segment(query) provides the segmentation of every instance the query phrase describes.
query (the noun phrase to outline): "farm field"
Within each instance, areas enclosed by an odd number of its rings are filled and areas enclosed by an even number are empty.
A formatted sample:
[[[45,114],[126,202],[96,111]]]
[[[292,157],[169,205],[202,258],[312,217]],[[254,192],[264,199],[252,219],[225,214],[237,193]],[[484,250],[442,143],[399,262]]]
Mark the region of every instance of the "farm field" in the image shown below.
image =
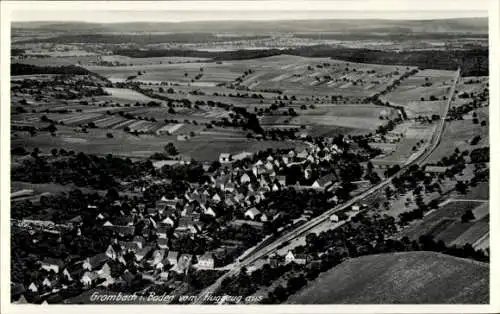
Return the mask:
[[[54,66],[73,65],[82,64],[82,65],[96,62],[99,57],[95,55],[73,55],[69,56],[59,56],[41,57],[33,56],[21,59],[15,59],[11,61],[14,63],[18,63],[34,65],[41,66]]]
[[[129,66],[146,65],[162,64],[177,63],[184,63],[206,61],[206,58],[184,57],[160,57],[138,58],[134,58],[125,56],[117,55],[106,55],[101,57],[102,61],[109,62],[113,62],[124,63]]]
[[[469,187],[468,191],[466,195],[461,194],[456,192],[451,195],[452,198],[457,199],[463,199],[465,200],[470,199],[485,200],[489,200],[490,194],[490,188],[488,183],[480,183],[475,187]]]
[[[451,156],[457,147],[461,151],[468,150],[469,152],[476,148],[489,146],[489,130],[487,126],[482,126],[479,124],[474,124],[472,120],[461,120],[459,121],[450,121],[445,124],[443,139],[437,148],[428,159],[428,163],[435,163],[441,160],[445,156]],[[469,142],[478,134],[481,138],[477,145],[471,145]]]
[[[24,189],[29,189],[35,192],[35,198],[39,198],[42,194],[47,193],[55,194],[63,192],[67,193],[75,189],[79,189],[84,193],[92,193],[96,192],[104,196],[107,191],[103,190],[99,190],[83,187],[79,187],[73,184],[69,184],[63,185],[55,183],[43,183],[37,184],[25,182],[17,181],[11,181],[11,192],[16,191]],[[130,192],[118,192],[121,194],[133,195],[137,195],[137,193]]]
[[[400,142],[395,144],[393,150],[386,152],[384,156],[382,156],[372,159],[372,163],[383,164],[387,164],[392,165],[398,164],[400,165],[405,162],[413,155],[417,153],[420,149],[413,151],[413,147],[415,147],[419,141],[418,139],[410,138],[403,138]]]
[[[383,99],[393,103],[404,107],[407,113],[410,118],[422,115],[442,114],[442,112],[446,103],[444,97],[447,97],[455,73],[454,71],[432,70],[423,70],[404,80],[394,91],[383,97]],[[435,100],[431,100],[431,96],[435,96]]]
[[[228,136],[221,136],[205,135],[188,140],[178,140],[176,136],[162,136],[142,135],[136,136],[128,134],[120,130],[89,129],[87,133],[75,133],[71,128],[60,126],[55,137],[42,132],[34,137],[11,138],[11,148],[19,147],[21,146],[30,151],[35,147],[46,153],[53,148],[63,147],[67,150],[81,151],[90,154],[104,155],[109,153],[114,155],[146,158],[157,152],[162,152],[165,145],[170,142],[174,143],[180,153],[201,161],[218,159],[220,153],[227,152],[235,154],[244,151],[255,152],[269,148],[300,148],[305,144],[289,141],[261,141],[236,138],[228,141]],[[113,134],[113,138],[107,138],[107,133]]]
[[[142,103],[152,101],[163,103],[161,100],[153,99],[133,90],[124,88],[104,88],[106,92],[108,92],[111,96],[99,96],[98,99],[100,100],[117,102],[118,103],[123,103],[140,102]]]
[[[203,72],[202,78],[197,83],[204,83],[208,86],[214,86],[218,83],[232,81],[242,74],[245,69],[242,65],[238,66],[231,63],[221,65],[212,62],[206,63],[190,63],[168,64],[150,64],[127,66],[105,67],[107,66],[87,66],[86,68],[109,79],[109,80],[118,82],[127,80],[127,78],[134,77],[134,81],[150,83],[170,82],[177,83],[191,83],[191,79]],[[138,75],[139,71],[143,74]]]
[[[310,283],[302,290],[290,297],[287,302],[293,304],[439,304],[470,304],[489,303],[489,268],[487,264],[432,252],[405,252],[365,256],[349,260],[320,275],[314,282]]]
[[[245,76],[240,84],[254,91],[274,89],[283,90],[286,94],[302,96],[312,96],[338,94],[362,98],[371,95],[384,88],[398,72],[402,72],[407,68],[400,66],[393,66],[352,63],[324,58],[310,58],[286,55],[280,55],[264,58],[260,58],[258,63],[254,60],[226,61],[219,64],[211,62],[199,62],[176,64],[143,64],[139,65],[110,67],[100,66],[87,66],[88,69],[101,75],[113,81],[125,81],[128,77],[140,82],[157,84],[161,82],[168,82],[174,85],[187,85],[212,88],[219,83],[231,83],[247,70],[252,70],[251,74]],[[202,75],[199,79],[194,79],[198,75]]]
[[[437,209],[430,212],[421,220],[403,229],[395,238],[400,238],[407,236],[411,239],[418,239],[419,236],[426,234],[432,235],[437,240],[442,240],[447,245],[452,245],[457,241],[461,243],[467,241],[472,244],[489,232],[489,224],[484,220],[488,219],[488,205],[481,202],[473,201],[455,201],[451,200]],[[461,217],[468,209],[477,215],[476,220],[465,223],[461,221]]]

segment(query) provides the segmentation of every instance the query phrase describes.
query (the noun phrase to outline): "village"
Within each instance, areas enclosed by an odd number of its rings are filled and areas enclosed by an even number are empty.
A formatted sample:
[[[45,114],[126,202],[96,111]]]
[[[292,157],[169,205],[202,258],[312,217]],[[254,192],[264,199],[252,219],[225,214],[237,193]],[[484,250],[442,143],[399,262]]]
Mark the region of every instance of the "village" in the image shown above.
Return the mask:
[[[224,270],[231,266],[240,254],[262,239],[262,231],[273,224],[274,232],[279,232],[298,223],[306,221],[319,212],[304,211],[298,216],[276,210],[266,199],[267,191],[277,192],[291,189],[302,190],[325,191],[334,196],[329,199],[328,206],[335,206],[339,199],[333,192],[341,185],[335,172],[319,176],[320,166],[339,158],[343,151],[338,145],[324,143],[320,147],[313,145],[308,149],[297,152],[293,150],[268,154],[260,153],[252,159],[248,158],[237,160],[229,153],[221,153],[219,160],[220,167],[212,173],[204,184],[190,183],[184,194],[171,197],[164,195],[155,202],[152,208],[140,202],[126,214],[122,209],[117,216],[99,211],[98,205],[87,204],[87,210],[96,213],[93,223],[114,236],[104,252],[79,260],[47,258],[40,260],[37,279],[27,284],[25,290],[31,297],[47,298],[73,285],[86,289],[94,287],[127,286],[139,278],[154,283],[173,283],[172,278],[182,278],[192,266],[195,270]],[[72,232],[81,237],[84,222],[81,216],[75,216],[64,223],[56,224],[52,222],[25,219],[13,221],[13,226],[29,231],[33,243],[44,233],[54,237],[58,243],[62,233]],[[228,229],[240,228],[244,225],[256,235],[256,241],[233,240],[229,237],[222,241],[212,239]],[[197,250],[200,254],[190,254],[183,243],[186,238],[196,241],[203,238],[212,250]],[[284,257],[287,262],[305,263],[305,259],[290,252]],[[285,170],[291,167],[299,169],[299,176],[292,185],[293,176]],[[210,230],[216,221],[219,230]],[[120,201],[116,200],[112,205],[121,207]],[[333,214],[332,221],[338,221],[339,217]],[[134,272],[128,271],[130,266],[134,267]]]

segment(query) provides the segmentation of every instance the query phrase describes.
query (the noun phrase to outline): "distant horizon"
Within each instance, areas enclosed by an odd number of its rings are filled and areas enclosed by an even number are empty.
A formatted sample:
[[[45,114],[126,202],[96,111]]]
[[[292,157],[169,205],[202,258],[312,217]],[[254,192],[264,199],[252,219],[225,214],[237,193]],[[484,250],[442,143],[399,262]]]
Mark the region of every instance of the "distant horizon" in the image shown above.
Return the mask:
[[[189,23],[193,22],[196,23],[201,22],[199,23],[233,22],[276,22],[281,21],[285,22],[290,21],[332,21],[365,20],[394,21],[420,21],[443,20],[476,19],[483,19],[488,20],[488,16],[468,16],[466,17],[451,17],[419,18],[412,19],[402,18],[385,18],[381,17],[377,18],[362,17],[344,18],[306,18],[270,19],[232,19],[210,20],[195,20],[173,21],[162,21],[158,20],[152,21],[145,20],[125,21],[99,21],[77,20],[16,20],[11,23],[41,23],[45,24],[60,23],[71,23],[94,24],[135,24],[144,23],[153,24],[170,23],[174,24]]]
[[[212,8],[205,10],[198,9],[194,10],[160,10],[156,11],[142,10],[130,10],[90,9],[86,7],[79,11],[65,9],[65,10],[46,9],[42,10],[13,10],[11,17],[13,22],[53,22],[60,23],[64,22],[109,24],[122,23],[172,23],[195,22],[225,22],[236,21],[261,22],[284,21],[355,20],[392,20],[396,21],[423,20],[470,19],[488,18],[488,11],[479,6],[468,10],[421,10],[417,8],[413,10],[392,8],[392,10],[371,10],[363,11],[351,9],[347,10],[336,10],[329,8],[322,10],[305,8],[301,10],[266,10],[244,9],[216,10]]]

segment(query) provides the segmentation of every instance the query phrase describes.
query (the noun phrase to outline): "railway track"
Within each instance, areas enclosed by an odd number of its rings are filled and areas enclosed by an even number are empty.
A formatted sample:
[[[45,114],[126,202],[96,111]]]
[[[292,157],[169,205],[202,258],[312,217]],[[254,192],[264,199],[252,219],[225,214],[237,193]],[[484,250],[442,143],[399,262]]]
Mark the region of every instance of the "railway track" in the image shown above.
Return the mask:
[[[277,250],[281,244],[295,239],[303,235],[321,223],[328,219],[332,214],[346,209],[362,200],[368,196],[384,188],[390,184],[393,179],[405,173],[412,165],[422,165],[438,146],[441,141],[444,130],[446,116],[453,100],[457,83],[460,77],[460,67],[456,73],[454,82],[450,89],[446,106],[443,110],[439,123],[427,147],[422,151],[420,155],[408,162],[396,173],[365,191],[355,196],[350,200],[331,209],[325,212],[277,239],[271,243],[250,253],[240,261],[234,264],[234,268],[222,276],[213,284],[202,291],[192,304],[203,304],[204,296],[212,294],[217,291],[224,279],[237,274],[242,267],[247,267],[259,259]]]

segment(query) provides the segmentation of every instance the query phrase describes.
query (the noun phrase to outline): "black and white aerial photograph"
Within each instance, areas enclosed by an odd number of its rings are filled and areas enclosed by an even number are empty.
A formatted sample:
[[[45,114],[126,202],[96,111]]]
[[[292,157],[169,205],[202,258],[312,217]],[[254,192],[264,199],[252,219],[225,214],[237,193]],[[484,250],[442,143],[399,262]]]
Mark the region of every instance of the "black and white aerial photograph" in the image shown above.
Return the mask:
[[[83,2],[20,4],[9,11],[10,44],[2,37],[2,52],[7,53],[11,76],[2,79],[2,117],[6,131],[2,146],[6,159],[4,197],[10,208],[3,208],[2,241],[8,249],[9,295],[10,310],[21,304],[44,305],[213,305],[290,305],[449,305],[490,305],[490,122],[490,87],[489,1],[394,1],[263,1],[224,3],[177,1],[147,5],[93,1],[84,8]]]

